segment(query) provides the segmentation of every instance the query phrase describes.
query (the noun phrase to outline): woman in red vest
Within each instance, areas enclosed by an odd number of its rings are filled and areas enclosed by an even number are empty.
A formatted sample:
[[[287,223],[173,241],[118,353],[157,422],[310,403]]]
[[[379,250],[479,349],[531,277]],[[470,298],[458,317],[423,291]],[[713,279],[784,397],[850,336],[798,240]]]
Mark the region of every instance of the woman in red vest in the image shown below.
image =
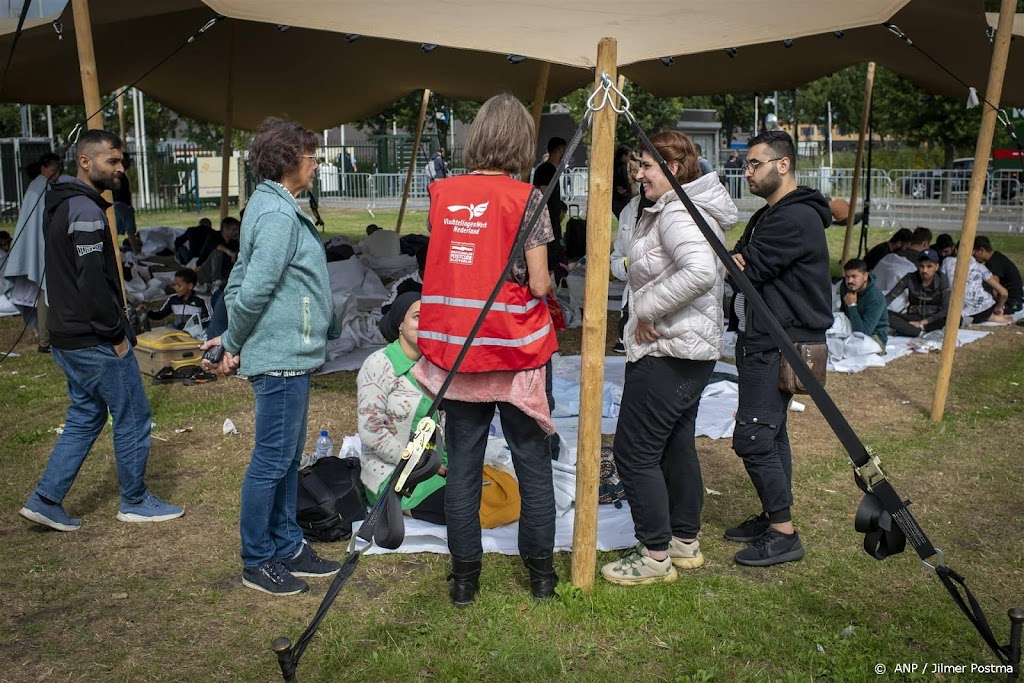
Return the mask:
[[[558,343],[544,298],[551,288],[546,245],[554,239],[548,213],[543,210],[522,251],[513,255],[514,265],[444,398],[448,468],[445,503],[452,564],[450,598],[455,606],[469,605],[477,592],[482,557],[480,507],[483,462],[489,427],[497,406],[514,461],[522,502],[518,548],[530,575],[532,594],[539,599],[552,598],[557,578],[553,568],[555,509],[550,452],[545,436],[554,433],[545,386],[548,362]],[[541,202],[541,192],[512,177],[528,175],[535,153],[535,135],[532,117],[514,97],[504,93],[484,103],[469,131],[463,159],[469,173],[430,184],[430,240],[421,301],[418,338],[423,357],[412,371],[424,390],[435,395],[451,368],[480,312],[505,267],[519,231]]]

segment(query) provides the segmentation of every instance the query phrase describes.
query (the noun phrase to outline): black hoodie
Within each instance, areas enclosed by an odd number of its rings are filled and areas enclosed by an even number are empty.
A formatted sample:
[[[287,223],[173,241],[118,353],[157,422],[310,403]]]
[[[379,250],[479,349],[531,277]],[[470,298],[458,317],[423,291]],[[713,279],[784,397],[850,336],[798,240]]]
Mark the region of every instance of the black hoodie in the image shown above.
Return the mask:
[[[46,242],[45,261],[49,310],[47,324],[52,345],[61,349],[83,349],[105,343],[116,345],[124,339],[124,310],[114,249],[105,212],[109,204],[90,186],[74,177],[62,175],[56,183],[51,184],[46,194],[43,230]]]
[[[806,187],[799,187],[771,206],[765,206],[753,215],[733,252],[744,256],[746,264],[744,272],[793,342],[825,342],[825,332],[833,323],[831,307],[831,284],[825,228],[831,224],[832,216],[827,202],[820,192]],[[747,354],[779,347],[767,334],[767,325],[754,314],[754,308],[747,301],[743,353]]]

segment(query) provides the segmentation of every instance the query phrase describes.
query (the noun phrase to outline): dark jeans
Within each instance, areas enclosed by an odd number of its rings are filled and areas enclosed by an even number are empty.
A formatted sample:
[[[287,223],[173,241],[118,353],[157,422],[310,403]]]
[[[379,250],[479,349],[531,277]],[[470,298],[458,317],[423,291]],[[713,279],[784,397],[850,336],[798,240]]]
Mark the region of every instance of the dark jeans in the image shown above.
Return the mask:
[[[943,329],[945,324],[945,317],[936,320],[925,325],[924,329],[919,328],[909,324],[912,321],[918,321],[922,320],[921,314],[905,313],[899,313],[889,310],[888,315],[890,333],[907,337],[917,337],[923,332],[929,332]]]
[[[792,454],[786,426],[788,405],[793,395],[778,389],[781,352],[777,349],[744,353],[744,335],[740,332],[736,353],[739,395],[733,439],[734,450],[742,460],[761,501],[763,511],[768,514],[771,523],[781,523],[791,521],[792,489]]]
[[[699,532],[704,489],[695,441],[695,422],[701,395],[711,376],[716,362],[647,356],[636,362],[627,364],[619,417],[613,447],[615,462],[629,502],[637,539],[651,550],[667,550],[672,537],[695,538]]]
[[[304,538],[296,518],[298,468],[305,444],[311,379],[310,373],[287,378],[261,374],[250,378],[255,397],[255,446],[242,484],[240,515],[241,554],[245,568],[254,569],[272,559],[287,559],[298,551]]]
[[[544,432],[534,419],[510,403],[472,403],[445,399],[443,405],[446,415],[446,441],[448,449],[448,470],[445,488],[445,508],[448,530],[448,546],[453,559],[463,561],[476,561],[482,558],[481,528],[479,515],[483,477],[482,473],[488,430],[497,404],[504,434],[511,451],[522,500],[518,542],[520,554],[526,557],[547,557],[553,553],[555,529],[555,504],[552,479],[551,459]]]
[[[228,319],[224,297],[224,287],[212,295],[211,300],[211,318],[207,328],[207,335],[208,339],[212,339],[223,334],[227,330],[228,324]]]

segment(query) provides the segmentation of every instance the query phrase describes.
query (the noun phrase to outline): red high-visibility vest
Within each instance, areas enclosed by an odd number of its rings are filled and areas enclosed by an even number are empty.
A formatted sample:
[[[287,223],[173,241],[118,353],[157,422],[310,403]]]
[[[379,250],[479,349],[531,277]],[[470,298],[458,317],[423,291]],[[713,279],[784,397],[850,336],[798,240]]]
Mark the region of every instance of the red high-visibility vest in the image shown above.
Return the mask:
[[[451,368],[507,262],[532,190],[531,185],[503,176],[470,174],[434,182],[429,186],[431,234],[425,270],[419,317],[418,344],[425,357],[438,367]],[[531,369],[544,365],[558,348],[550,313],[544,300],[533,297],[528,287],[506,280],[458,371],[468,373]]]

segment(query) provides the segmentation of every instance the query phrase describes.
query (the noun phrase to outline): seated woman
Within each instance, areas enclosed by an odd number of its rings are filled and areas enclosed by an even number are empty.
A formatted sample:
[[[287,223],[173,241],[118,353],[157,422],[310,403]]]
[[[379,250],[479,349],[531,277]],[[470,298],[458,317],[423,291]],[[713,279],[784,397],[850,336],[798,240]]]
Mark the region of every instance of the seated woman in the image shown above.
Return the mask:
[[[361,475],[368,501],[372,506],[394,470],[420,419],[425,417],[431,401],[424,396],[410,371],[422,355],[417,344],[420,292],[407,292],[398,297],[380,322],[381,333],[391,344],[369,356],[361,368],[357,380],[358,433],[362,442],[361,459]],[[405,515],[436,524],[445,525],[444,490],[447,460],[446,455],[442,450],[442,466],[438,473],[417,486],[410,497],[400,498]]]

